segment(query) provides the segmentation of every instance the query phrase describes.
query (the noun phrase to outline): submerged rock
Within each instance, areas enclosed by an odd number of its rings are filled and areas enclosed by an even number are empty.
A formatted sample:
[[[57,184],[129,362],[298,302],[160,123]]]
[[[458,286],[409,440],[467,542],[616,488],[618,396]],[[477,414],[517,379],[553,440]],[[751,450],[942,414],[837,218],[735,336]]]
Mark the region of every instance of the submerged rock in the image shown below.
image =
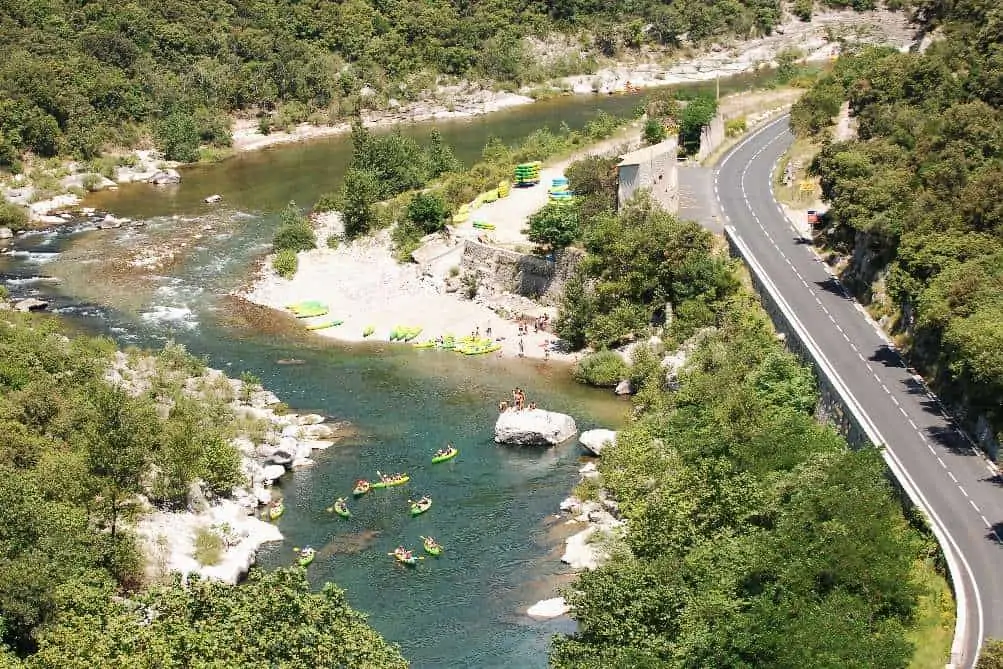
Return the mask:
[[[574,436],[577,432],[577,427],[573,418],[565,414],[537,409],[531,410],[508,410],[500,413],[495,426],[495,439],[496,443],[527,445],[539,445],[546,446],[558,444]]]
[[[527,609],[527,615],[534,618],[547,619],[558,617],[566,614],[571,610],[563,597],[551,598],[553,599],[542,600]]]
[[[617,432],[606,429],[594,429],[581,433],[579,440],[585,449],[597,456],[601,456],[602,451],[606,448],[615,444],[617,437]]]

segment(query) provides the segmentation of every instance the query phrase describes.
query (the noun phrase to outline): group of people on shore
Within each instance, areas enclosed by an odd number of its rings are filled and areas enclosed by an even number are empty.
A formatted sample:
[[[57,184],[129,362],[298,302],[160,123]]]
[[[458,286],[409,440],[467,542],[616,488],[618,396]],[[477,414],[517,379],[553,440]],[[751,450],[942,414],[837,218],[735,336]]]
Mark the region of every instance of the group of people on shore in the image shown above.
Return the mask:
[[[512,400],[511,405],[508,401],[504,401],[499,402],[499,412],[504,412],[509,410],[520,411],[525,409],[532,410],[538,409],[535,402],[529,403],[527,407],[525,393],[522,389],[518,387],[512,390]]]
[[[550,322],[550,318],[548,314],[545,314],[534,319],[532,325],[534,333],[542,332],[546,332]],[[527,335],[529,334],[529,324],[522,322],[518,322],[518,332],[520,336]]]

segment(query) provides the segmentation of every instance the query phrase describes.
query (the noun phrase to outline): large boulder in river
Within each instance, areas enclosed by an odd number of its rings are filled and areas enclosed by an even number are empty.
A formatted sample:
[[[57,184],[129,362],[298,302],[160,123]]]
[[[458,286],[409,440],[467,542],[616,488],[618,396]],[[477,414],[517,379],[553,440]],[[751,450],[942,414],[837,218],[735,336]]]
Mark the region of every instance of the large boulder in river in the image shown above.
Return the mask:
[[[18,311],[24,312],[45,310],[48,306],[48,302],[46,301],[35,298],[27,298],[19,301],[14,304],[14,309]]]
[[[500,413],[495,426],[495,439],[496,443],[546,446],[558,444],[574,436],[578,431],[573,417],[564,414],[537,409],[527,410],[517,410],[511,409]]]
[[[579,440],[584,448],[596,456],[601,456],[603,449],[616,443],[617,433],[614,431],[606,429],[594,429],[581,433]]]
[[[177,170],[171,169],[167,169],[156,172],[148,179],[148,183],[156,185],[161,185],[178,184],[181,180],[181,175]]]

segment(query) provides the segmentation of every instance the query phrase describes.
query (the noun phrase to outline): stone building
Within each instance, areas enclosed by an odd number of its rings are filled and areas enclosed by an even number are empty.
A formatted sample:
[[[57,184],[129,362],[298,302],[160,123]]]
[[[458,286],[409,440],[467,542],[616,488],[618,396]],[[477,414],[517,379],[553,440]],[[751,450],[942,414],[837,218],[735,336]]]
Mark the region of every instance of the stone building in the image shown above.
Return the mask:
[[[653,146],[646,147],[624,155],[617,167],[618,175],[618,205],[622,206],[627,201],[640,189],[649,189],[655,200],[671,213],[677,213],[679,206],[679,187],[677,157],[678,150],[677,139],[673,137]]]

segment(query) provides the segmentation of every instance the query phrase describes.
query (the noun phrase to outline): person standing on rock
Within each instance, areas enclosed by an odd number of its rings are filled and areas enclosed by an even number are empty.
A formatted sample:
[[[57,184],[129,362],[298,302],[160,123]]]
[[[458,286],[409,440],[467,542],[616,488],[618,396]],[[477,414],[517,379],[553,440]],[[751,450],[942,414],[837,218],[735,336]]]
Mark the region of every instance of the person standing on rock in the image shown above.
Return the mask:
[[[522,338],[520,338],[519,341],[518,345],[519,349],[519,357],[524,357],[524,342]]]

